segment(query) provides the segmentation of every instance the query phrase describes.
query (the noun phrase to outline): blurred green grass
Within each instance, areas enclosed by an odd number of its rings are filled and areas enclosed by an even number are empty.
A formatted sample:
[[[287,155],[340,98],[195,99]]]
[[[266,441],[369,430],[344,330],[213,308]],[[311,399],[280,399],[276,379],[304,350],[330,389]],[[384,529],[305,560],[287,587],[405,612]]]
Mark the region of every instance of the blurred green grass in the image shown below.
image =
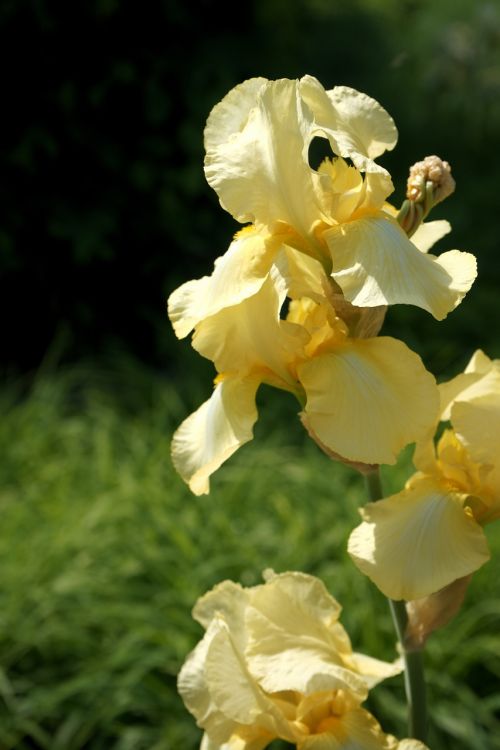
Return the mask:
[[[202,633],[189,614],[198,595],[228,576],[249,586],[260,582],[262,569],[300,569],[321,576],[344,607],[343,619],[356,649],[387,659],[395,658],[393,632],[385,600],[352,566],[345,551],[347,535],[357,521],[357,505],[364,501],[363,481],[343,466],[333,465],[306,439],[295,416],[295,405],[284,394],[263,390],[256,439],[238,453],[214,477],[210,497],[194,498],[170,467],[169,438],[173,429],[203,396],[192,372],[178,383],[128,361],[110,368],[80,367],[40,374],[32,385],[12,384],[1,391],[0,536],[0,742],[1,750],[42,748],[53,750],[168,750],[197,748],[200,734],[176,693],[175,682],[181,663]],[[426,656],[433,727],[431,750],[495,750],[500,748],[500,688],[499,527],[488,529],[494,559],[473,578],[464,609],[447,630],[432,636]],[[404,706],[401,677],[376,688],[369,703],[386,730],[404,735]],[[396,490],[408,471],[408,453],[385,482]]]

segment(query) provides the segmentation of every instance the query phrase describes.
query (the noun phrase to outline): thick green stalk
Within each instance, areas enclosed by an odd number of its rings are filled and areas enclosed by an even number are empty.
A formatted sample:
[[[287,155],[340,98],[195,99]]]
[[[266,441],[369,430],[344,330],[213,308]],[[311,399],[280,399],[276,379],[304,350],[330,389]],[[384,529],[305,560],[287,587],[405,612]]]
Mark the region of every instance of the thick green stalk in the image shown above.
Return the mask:
[[[405,647],[405,633],[408,620],[405,603],[401,601],[396,601],[389,599],[389,604],[405,667],[405,688],[408,706],[408,713],[409,737],[425,742],[427,735],[426,689],[423,666],[422,651],[408,651]],[[367,483],[369,496],[372,502],[383,498],[383,493],[379,470],[377,469],[367,474]]]

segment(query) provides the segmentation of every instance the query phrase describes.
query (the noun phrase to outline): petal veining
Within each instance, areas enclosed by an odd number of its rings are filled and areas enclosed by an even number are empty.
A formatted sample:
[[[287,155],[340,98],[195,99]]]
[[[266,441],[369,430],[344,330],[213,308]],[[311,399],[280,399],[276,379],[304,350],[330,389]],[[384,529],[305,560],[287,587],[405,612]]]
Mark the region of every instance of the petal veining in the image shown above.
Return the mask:
[[[371,464],[394,463],[399,452],[405,445],[422,437],[437,414],[438,394],[434,379],[425,369],[419,357],[398,340],[387,337],[349,340],[334,352],[322,355],[299,366],[298,374],[307,396],[305,417],[309,427],[329,449],[350,460]]]
[[[328,230],[324,233],[332,258],[332,276],[342,289],[347,299],[354,304],[362,307],[401,303],[416,305],[430,312],[436,319],[441,320],[458,305],[471,286],[476,276],[476,261],[471,254],[453,250],[436,257],[422,253],[410,242],[397,222],[383,213],[374,216],[361,218]]]
[[[422,478],[404,491],[388,498],[365,506],[360,512],[364,521],[352,532],[347,549],[356,564],[380,589],[387,596],[396,600],[404,599],[409,600],[418,599],[439,590],[453,581],[474,572],[489,559],[487,541],[481,528],[464,509],[465,496],[448,491],[439,484],[427,478]]]

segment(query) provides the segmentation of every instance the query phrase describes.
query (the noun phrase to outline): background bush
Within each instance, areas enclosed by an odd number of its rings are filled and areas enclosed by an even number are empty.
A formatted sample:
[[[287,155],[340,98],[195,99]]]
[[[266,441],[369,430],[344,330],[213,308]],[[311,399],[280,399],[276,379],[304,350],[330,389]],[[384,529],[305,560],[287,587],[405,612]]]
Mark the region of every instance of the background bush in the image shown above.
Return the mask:
[[[358,521],[357,506],[364,501],[363,481],[350,470],[330,462],[308,439],[295,418],[294,400],[263,389],[255,439],[213,477],[211,495],[195,498],[181,482],[167,459],[170,434],[188,408],[170,381],[122,361],[119,368],[105,371],[80,367],[37,379],[29,396],[18,401],[16,390],[4,395],[0,437],[0,510],[2,518],[0,545],[0,747],[4,750],[196,750],[200,734],[176,692],[175,678],[186,655],[203,634],[189,613],[198,596],[226,577],[250,586],[259,583],[265,567],[281,571],[297,569],[319,575],[344,607],[342,618],[356,649],[386,659],[395,659],[394,635],[385,598],[354,568],[345,551],[348,533]],[[500,575],[500,534],[495,524],[487,529],[493,557],[473,578],[464,607],[451,625],[431,638],[425,653],[433,731],[430,741],[431,750],[500,750],[500,605],[497,586]],[[372,692],[370,705],[386,730],[402,734],[405,722],[402,676],[383,683]],[[397,469],[386,475],[386,488],[397,490],[409,471],[407,454]]]

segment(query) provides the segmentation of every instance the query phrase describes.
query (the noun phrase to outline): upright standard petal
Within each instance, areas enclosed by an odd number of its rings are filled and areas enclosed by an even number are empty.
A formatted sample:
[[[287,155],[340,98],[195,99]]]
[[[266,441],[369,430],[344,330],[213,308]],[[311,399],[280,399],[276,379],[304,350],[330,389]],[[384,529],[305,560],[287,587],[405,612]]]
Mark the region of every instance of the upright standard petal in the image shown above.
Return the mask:
[[[402,492],[375,503],[370,503],[360,510],[363,521],[351,534],[348,545],[349,553],[360,570],[371,579],[386,596],[396,600],[404,599],[409,600],[418,599],[438,591],[455,580],[474,572],[490,558],[485,534],[464,506],[467,496],[449,491],[438,482],[424,477],[417,480]]]
[[[182,285],[171,294],[168,301],[168,313],[176,334],[180,339],[189,334],[194,327],[203,320],[228,307],[233,306],[257,292],[264,283],[281,242],[279,237],[273,237],[250,226],[238,233],[225,254],[216,260],[213,275],[190,281]]]
[[[335,154],[344,158],[350,158],[357,168],[375,177],[373,187],[386,197],[394,190],[389,173],[373,160],[387,149],[392,149],[397,141],[397,131],[391,117],[375,100],[353,89],[341,86],[326,92],[318,81],[313,76],[305,76],[300,82],[301,96],[313,113],[316,127],[315,134],[326,136]]]
[[[399,341],[388,337],[348,340],[336,350],[304,363],[298,367],[299,378],[306,392],[305,418],[308,428],[332,451],[347,459],[369,464],[394,463],[400,450],[408,443],[416,441],[425,435],[429,424],[435,420],[438,408],[438,393],[433,376],[427,372],[420,358]]]
[[[476,260],[471,254],[453,250],[436,257],[422,253],[410,242],[397,222],[381,212],[377,215],[363,217],[327,230],[324,235],[332,256],[332,276],[339,285],[347,299],[355,305],[371,307],[381,305],[401,303],[416,305],[430,312],[436,319],[441,320],[457,306],[470,288],[476,276]]]
[[[223,207],[242,223],[250,222],[272,226],[277,222],[284,222],[303,235],[308,235],[314,223],[322,218],[316,193],[317,174],[310,168],[308,161],[308,148],[312,136],[313,116],[300,96],[297,81],[283,79],[275,81],[235,88],[212,112],[207,123],[205,172],[208,181],[218,194]],[[220,127],[224,135],[216,135]]]
[[[241,446],[253,438],[253,426],[257,419],[255,397],[260,381],[253,377],[226,377],[216,387],[210,399],[203,404],[183,422],[173,436],[171,451],[175,468],[187,483],[194,494],[199,495],[209,493],[209,476]]]

